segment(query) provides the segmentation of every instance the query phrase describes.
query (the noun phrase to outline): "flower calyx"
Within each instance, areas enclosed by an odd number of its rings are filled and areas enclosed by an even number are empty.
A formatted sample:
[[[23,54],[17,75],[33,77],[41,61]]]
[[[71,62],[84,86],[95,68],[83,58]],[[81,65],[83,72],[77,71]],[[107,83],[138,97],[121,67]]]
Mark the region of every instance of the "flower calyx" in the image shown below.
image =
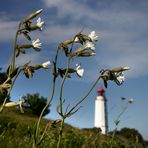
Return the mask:
[[[33,40],[31,44],[25,44],[17,45],[16,48],[16,57],[17,57],[21,54],[19,53],[25,54],[26,53],[26,49],[31,48],[32,48],[36,51],[40,51],[41,49],[42,44],[39,39],[39,38],[35,40]]]
[[[59,44],[58,49],[60,49],[65,52],[65,53],[66,58],[69,54],[69,52],[68,47],[66,43],[63,42]]]
[[[31,20],[40,14],[43,10],[44,9],[40,9],[35,12],[31,14],[25,19],[22,21],[22,25],[23,24],[30,21]]]

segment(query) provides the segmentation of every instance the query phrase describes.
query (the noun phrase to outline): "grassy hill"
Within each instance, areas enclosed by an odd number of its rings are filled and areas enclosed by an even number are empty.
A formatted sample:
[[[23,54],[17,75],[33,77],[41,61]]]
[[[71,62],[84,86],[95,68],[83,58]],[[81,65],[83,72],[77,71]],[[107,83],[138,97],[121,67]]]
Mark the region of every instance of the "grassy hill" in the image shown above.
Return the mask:
[[[111,133],[107,135],[102,135],[99,130],[99,129],[94,128],[88,129],[81,129],[75,128],[67,124],[65,124],[61,147],[62,148],[111,148],[109,147],[116,148],[144,148],[148,147],[148,142],[144,141],[142,137],[138,131],[134,129],[130,129],[126,128],[124,130],[118,131],[113,140],[112,135],[112,133]],[[31,114],[33,113],[27,109],[26,109],[24,114],[20,113],[20,111],[15,109],[10,109],[6,108],[0,115],[0,148],[30,148],[32,147],[33,135],[34,127],[36,120],[37,122],[37,117]],[[40,147],[43,148],[56,148],[56,146],[58,138],[58,128],[60,127],[56,126],[58,127],[49,127],[48,129],[44,140]],[[51,123],[51,121],[43,119],[41,123],[40,133],[42,133],[46,125]]]

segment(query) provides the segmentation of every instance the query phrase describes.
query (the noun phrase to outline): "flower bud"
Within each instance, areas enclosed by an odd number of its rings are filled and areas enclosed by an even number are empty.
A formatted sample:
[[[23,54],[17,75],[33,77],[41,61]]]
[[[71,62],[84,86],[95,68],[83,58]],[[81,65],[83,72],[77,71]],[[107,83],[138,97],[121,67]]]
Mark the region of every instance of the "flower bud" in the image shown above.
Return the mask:
[[[128,102],[130,104],[134,102],[134,99],[129,99]]]
[[[9,102],[5,104],[5,107],[13,107],[18,105],[18,103],[16,102]]]
[[[126,67],[121,67],[115,68],[110,71],[114,72],[120,72],[125,71],[130,69],[130,67],[124,66]]]
[[[95,56],[97,54],[94,52],[84,52],[79,54],[76,56],[84,57]]]

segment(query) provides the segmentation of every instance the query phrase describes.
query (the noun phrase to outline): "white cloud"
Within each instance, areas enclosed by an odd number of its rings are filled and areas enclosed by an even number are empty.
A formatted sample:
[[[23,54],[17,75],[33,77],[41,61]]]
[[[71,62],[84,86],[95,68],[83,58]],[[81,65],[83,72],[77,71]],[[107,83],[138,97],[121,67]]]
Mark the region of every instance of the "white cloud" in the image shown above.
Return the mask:
[[[49,7],[54,7],[58,9],[58,17],[62,17],[66,15],[68,15],[72,16],[73,19],[79,19],[85,16],[86,18],[90,16],[92,18],[97,17],[97,14],[93,13],[87,5],[83,5],[76,1],[70,0],[63,0],[65,1],[57,0],[52,1],[50,0],[43,0],[43,1],[45,4],[45,6],[51,8]]]
[[[92,62],[94,62],[94,65],[98,65],[101,69],[103,67],[107,68],[119,66],[131,66],[131,71],[127,74],[132,77],[137,77],[141,76],[148,75],[148,71],[145,67],[148,65],[148,61],[147,59],[148,53],[147,49],[148,45],[147,40],[148,38],[146,34],[148,25],[147,14],[145,11],[135,9],[130,9],[128,5],[127,10],[122,9],[120,10],[119,4],[115,4],[114,7],[107,8],[101,9],[92,9],[92,7],[83,3],[83,5],[77,2],[79,1],[65,0],[64,1],[58,0],[50,1],[52,0],[43,0],[47,8],[54,7],[57,11],[57,16],[55,15],[54,21],[49,19],[49,25],[44,28],[40,34],[40,38],[43,43],[45,42],[49,44],[52,43],[59,43],[65,39],[73,37],[77,33],[84,27],[84,31],[89,32],[87,31],[94,30],[101,33],[101,40],[96,47],[98,48],[97,55]],[[1,41],[12,40],[14,36],[15,30],[18,23],[14,21],[0,19],[0,30],[2,38]],[[60,20],[65,20],[67,15],[69,20],[69,17],[71,21],[66,24],[61,23]],[[92,75],[92,73],[96,73],[96,68],[92,68],[89,65],[88,69],[92,69],[89,75]],[[31,58],[35,59],[38,57],[33,57]],[[59,19],[56,23],[56,18]]]
[[[16,65],[21,66],[19,65],[23,65],[29,62],[31,62],[33,64],[40,64],[41,60],[42,60],[41,56],[41,52],[34,52],[30,53],[30,52],[25,54],[21,54],[17,59],[16,57]]]
[[[3,42],[10,40],[13,40],[17,26],[17,22],[15,21],[8,20],[2,19],[0,19],[0,37],[1,35],[0,41]]]
[[[76,25],[62,25],[58,24],[60,25],[55,25],[49,26],[45,29],[46,30],[42,32],[41,37],[42,40],[49,43],[58,43],[62,41],[70,38],[70,39],[74,37],[74,35],[75,35],[81,31],[82,30],[82,26]]]
[[[51,7],[55,7],[58,12],[58,17],[63,18],[66,14],[74,20],[65,26],[60,25],[58,26],[52,26],[54,29],[49,30],[49,32],[55,32],[56,36],[58,36],[59,40],[64,36],[71,33],[79,28],[83,27],[83,20],[88,24],[87,28],[94,27],[97,31],[101,32],[101,43],[97,46],[99,50],[97,55],[94,61],[97,65],[101,65],[100,67],[110,68],[120,66],[130,66],[132,70],[128,72],[128,76],[135,77],[144,76],[148,74],[148,70],[146,68],[148,64],[148,60],[147,59],[148,55],[147,46],[148,48],[147,37],[145,34],[147,31],[148,20],[146,19],[148,14],[141,10],[130,10],[129,5],[127,10],[121,9],[121,12],[119,5],[115,4],[113,8],[99,10],[93,9],[87,5],[80,4],[76,1],[66,0],[62,1],[58,0],[52,1],[48,0],[44,0],[46,6],[50,8]],[[90,72],[88,72],[88,76],[93,74],[91,73],[96,73],[96,68],[89,68]],[[101,44],[101,48],[99,47]],[[101,53],[102,55],[98,54]]]

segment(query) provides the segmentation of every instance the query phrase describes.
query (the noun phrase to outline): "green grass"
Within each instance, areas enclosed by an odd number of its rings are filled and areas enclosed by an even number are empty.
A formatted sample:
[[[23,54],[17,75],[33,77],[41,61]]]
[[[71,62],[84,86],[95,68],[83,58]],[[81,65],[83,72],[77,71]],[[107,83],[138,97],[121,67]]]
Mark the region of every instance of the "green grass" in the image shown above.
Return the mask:
[[[141,138],[139,133],[134,133],[132,129],[128,129],[121,132],[117,132],[117,133],[114,138],[115,139],[112,139],[112,135],[111,133],[107,135],[102,135],[99,130],[99,129],[94,128],[86,129],[79,129],[71,126],[67,124],[64,125],[64,130],[62,139],[61,148],[111,148],[109,147],[116,148],[144,148],[148,147],[148,143]],[[32,112],[27,109],[26,109],[24,114],[20,113],[20,111],[16,109],[10,109],[6,108],[0,115],[0,148],[30,148],[32,147],[33,137],[34,125],[38,118],[30,113]],[[60,127],[56,126],[58,127],[50,127],[47,131],[44,139],[40,147],[43,148],[56,148],[56,146],[58,138],[58,128]],[[43,119],[41,123],[40,130],[40,134],[42,133],[44,129],[47,124],[51,123],[51,121]]]

